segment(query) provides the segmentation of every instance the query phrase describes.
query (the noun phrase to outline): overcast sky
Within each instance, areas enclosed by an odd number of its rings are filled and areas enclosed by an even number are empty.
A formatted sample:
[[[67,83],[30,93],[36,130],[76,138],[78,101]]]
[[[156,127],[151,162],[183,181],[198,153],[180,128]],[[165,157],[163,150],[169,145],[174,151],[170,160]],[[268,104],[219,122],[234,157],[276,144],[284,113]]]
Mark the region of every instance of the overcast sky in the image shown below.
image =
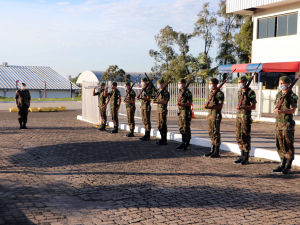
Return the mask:
[[[199,12],[206,0],[106,0],[77,0],[67,1],[45,0],[1,0],[0,15],[0,28],[1,32],[0,39],[0,56],[1,62],[7,62],[11,65],[34,66],[49,66],[64,76],[69,75],[73,77],[85,70],[106,70],[109,65],[116,65],[128,72],[147,72],[154,65],[154,61],[149,55],[149,49],[157,49],[154,38],[159,31],[167,25],[172,26],[174,30],[188,33],[192,32]],[[194,38],[190,43],[190,53],[196,56],[205,49],[201,38]],[[212,10],[216,11],[219,0],[209,0]],[[211,51],[211,56],[215,57],[218,49],[214,47]]]

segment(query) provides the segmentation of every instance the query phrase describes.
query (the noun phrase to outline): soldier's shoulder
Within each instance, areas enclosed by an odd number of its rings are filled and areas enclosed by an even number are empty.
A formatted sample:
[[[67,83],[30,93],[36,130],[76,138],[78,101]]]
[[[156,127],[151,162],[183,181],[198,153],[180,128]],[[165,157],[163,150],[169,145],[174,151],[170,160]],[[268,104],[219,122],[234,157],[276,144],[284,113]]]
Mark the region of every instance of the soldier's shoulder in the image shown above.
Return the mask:
[[[219,92],[217,96],[220,98],[223,98],[224,96],[224,92],[220,91]]]
[[[248,93],[248,94],[251,98],[255,98],[256,96],[256,94],[251,88]]]
[[[294,93],[291,93],[291,99],[296,100],[298,100],[298,96]]]

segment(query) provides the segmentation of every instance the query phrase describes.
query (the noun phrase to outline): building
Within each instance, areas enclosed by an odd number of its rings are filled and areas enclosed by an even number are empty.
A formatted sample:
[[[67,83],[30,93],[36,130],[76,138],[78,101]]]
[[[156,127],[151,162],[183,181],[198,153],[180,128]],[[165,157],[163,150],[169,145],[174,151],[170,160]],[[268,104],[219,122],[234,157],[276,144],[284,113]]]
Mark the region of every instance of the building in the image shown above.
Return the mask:
[[[45,90],[46,92],[46,98],[56,98],[71,97],[71,90],[74,96],[75,92],[80,90],[80,88],[73,84],[68,80],[49,67],[33,66],[18,66],[8,65],[7,63],[3,63],[0,67],[0,96],[5,97],[14,97],[17,88],[20,88],[21,83],[25,83],[29,91],[30,89],[31,97],[34,98],[45,98]]]
[[[300,0],[226,0],[226,7],[227,13],[231,13],[245,15],[252,15],[254,27],[252,47],[252,64],[234,65],[225,65],[219,67],[219,72],[221,73],[233,71],[235,68],[237,72],[255,72],[259,63],[262,63],[257,70],[258,74],[255,80],[258,82],[262,82],[264,98],[268,98],[271,102],[275,97],[280,76],[287,75],[293,80],[300,75],[299,69],[300,63],[300,24],[299,22]],[[269,103],[269,107],[264,107],[266,112],[273,112],[272,107],[274,106]],[[299,92],[300,82],[298,82],[295,90],[297,95],[299,96]],[[265,101],[262,105],[266,105]]]

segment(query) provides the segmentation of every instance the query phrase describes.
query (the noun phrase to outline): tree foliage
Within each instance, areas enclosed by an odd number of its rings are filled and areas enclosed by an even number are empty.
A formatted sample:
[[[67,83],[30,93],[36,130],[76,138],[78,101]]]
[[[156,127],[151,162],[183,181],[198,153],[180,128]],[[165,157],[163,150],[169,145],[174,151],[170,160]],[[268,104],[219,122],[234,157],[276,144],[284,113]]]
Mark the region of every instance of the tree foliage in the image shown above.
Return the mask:
[[[110,65],[108,69],[106,70],[102,76],[102,80],[105,81],[118,81],[120,82],[131,81],[131,75],[126,73],[123,69],[118,69],[120,68],[116,65]]]

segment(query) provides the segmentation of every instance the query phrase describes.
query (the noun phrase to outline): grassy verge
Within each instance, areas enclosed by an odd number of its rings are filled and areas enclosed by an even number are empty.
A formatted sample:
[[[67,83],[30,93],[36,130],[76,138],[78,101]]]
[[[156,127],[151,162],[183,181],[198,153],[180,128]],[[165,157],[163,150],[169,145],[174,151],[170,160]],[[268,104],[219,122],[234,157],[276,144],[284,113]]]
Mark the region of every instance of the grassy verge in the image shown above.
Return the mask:
[[[40,102],[45,101],[81,101],[81,97],[76,97],[74,98],[45,98],[47,99],[43,98],[42,99],[34,98],[30,100],[32,101],[42,101]],[[0,102],[16,101],[15,100],[15,98],[9,97],[1,97],[0,95]]]

